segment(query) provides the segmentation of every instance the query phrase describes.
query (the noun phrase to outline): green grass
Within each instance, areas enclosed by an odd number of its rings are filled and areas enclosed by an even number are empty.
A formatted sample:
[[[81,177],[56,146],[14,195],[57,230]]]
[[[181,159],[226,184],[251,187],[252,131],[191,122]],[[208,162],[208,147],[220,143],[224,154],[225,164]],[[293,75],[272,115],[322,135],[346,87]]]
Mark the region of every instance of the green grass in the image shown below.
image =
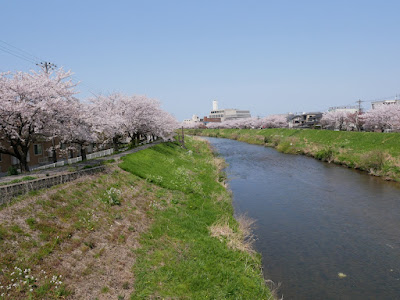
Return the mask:
[[[374,175],[381,176],[393,180],[400,181],[400,133],[355,132],[338,131],[303,129],[198,129],[190,130],[186,130],[187,134],[235,139],[241,141],[250,143],[275,147],[279,151],[286,153],[297,154],[303,154],[314,157],[318,159],[344,165],[353,168],[364,170]]]
[[[24,177],[19,179],[15,179],[8,182],[4,182],[0,183],[0,186],[8,185],[12,184],[19,183],[27,181],[30,181],[36,179],[36,177],[30,176],[26,176]]]
[[[174,143],[167,143],[124,157],[120,167],[167,191],[173,191],[172,197],[166,205],[154,205],[153,224],[148,232],[143,234],[140,239],[141,247],[136,251],[137,259],[134,267],[135,279],[135,290],[130,299],[172,298],[177,299],[269,299],[270,293],[265,285],[261,270],[261,263],[259,255],[228,247],[228,239],[212,237],[210,233],[210,226],[226,219],[233,232],[240,235],[238,223],[233,217],[233,211],[230,195],[219,181],[220,173],[215,164],[213,154],[205,142],[196,141],[188,138],[186,142],[187,150],[183,149]]]
[[[82,178],[72,182],[17,197],[9,204],[0,208],[0,277],[1,286],[7,286],[6,295],[0,299],[64,299],[69,297],[87,300],[89,291],[91,299],[108,297],[126,299],[130,293],[132,299],[166,298],[181,299],[269,299],[270,293],[264,282],[259,255],[240,248],[244,235],[238,223],[234,218],[230,195],[223,185],[225,176],[221,171],[221,158],[215,157],[206,143],[187,138],[187,151],[173,143],[162,144],[125,157],[121,166],[126,172],[114,165],[108,165],[106,173]],[[229,235],[211,236],[212,228],[218,223]],[[124,276],[115,276],[109,280],[98,280],[106,274],[113,274],[117,269]],[[53,276],[57,276],[59,283],[52,281]]]

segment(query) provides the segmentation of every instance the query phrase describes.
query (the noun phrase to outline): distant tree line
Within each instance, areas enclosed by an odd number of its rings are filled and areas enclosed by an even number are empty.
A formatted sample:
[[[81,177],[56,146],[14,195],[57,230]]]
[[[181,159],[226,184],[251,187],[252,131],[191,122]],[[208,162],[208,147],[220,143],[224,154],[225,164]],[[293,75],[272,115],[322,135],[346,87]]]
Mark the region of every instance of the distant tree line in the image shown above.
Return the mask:
[[[318,128],[334,130],[359,131],[378,131],[382,132],[387,131],[391,131],[400,132],[400,105],[391,104],[389,105],[380,105],[363,113],[355,112],[350,112],[343,110],[335,110],[324,113],[318,123]],[[205,125],[200,122],[195,122],[183,123],[184,128],[237,128],[241,129],[248,128],[285,128],[289,127],[289,120],[288,116],[282,115],[271,115],[263,118],[247,118],[231,120],[227,120],[222,122],[210,122]]]

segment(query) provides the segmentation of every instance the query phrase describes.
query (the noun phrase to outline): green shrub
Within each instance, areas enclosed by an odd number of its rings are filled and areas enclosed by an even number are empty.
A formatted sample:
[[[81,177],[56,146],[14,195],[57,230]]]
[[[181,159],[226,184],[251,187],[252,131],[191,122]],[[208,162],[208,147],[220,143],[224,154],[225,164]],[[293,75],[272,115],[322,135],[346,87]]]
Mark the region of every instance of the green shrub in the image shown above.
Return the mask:
[[[315,158],[319,160],[324,161],[331,162],[334,158],[335,153],[332,148],[327,148],[319,151],[315,154]]]
[[[8,172],[7,172],[9,176],[18,175],[18,171],[15,167],[11,166],[8,168]]]
[[[276,146],[276,148],[277,150],[283,153],[290,154],[295,154],[298,152],[297,148],[293,142],[289,141],[284,141],[280,143]]]
[[[275,147],[279,145],[281,141],[281,137],[276,135],[274,136],[270,139],[270,141]]]

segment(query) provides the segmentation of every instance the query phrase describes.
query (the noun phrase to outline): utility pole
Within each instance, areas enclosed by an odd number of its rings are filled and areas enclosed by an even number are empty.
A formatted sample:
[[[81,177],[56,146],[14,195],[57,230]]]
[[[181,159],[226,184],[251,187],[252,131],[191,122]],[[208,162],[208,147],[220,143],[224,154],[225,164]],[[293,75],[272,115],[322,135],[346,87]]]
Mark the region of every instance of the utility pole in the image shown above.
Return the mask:
[[[364,102],[364,100],[363,102],[360,98],[358,101],[355,102],[358,103],[358,111],[356,117],[356,127],[357,131],[360,131],[361,130],[359,122],[359,117],[361,114],[361,103]]]
[[[56,68],[58,67],[54,64],[50,62],[46,62],[46,61],[44,62],[40,62],[42,63],[36,64],[36,65],[42,68],[45,73],[49,74],[50,71],[55,69]]]
[[[46,74],[50,74],[48,73],[58,67],[55,64],[48,62],[45,61],[35,65],[41,67]],[[57,161],[57,155],[55,145],[55,138],[53,135],[52,142],[52,157],[53,163],[56,163]]]
[[[358,103],[358,114],[361,114],[361,103],[364,102],[364,100],[363,102],[360,98],[358,101],[355,102]]]

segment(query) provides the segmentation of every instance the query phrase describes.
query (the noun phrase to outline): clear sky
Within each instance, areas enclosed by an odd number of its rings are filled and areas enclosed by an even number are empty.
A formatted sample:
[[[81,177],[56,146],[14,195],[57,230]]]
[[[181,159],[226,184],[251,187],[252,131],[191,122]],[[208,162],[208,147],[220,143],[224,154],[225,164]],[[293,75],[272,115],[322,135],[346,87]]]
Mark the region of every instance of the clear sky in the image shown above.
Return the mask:
[[[35,69],[34,61],[46,60],[72,70],[80,82],[81,99],[90,96],[89,91],[105,94],[118,91],[129,94],[143,94],[161,101],[164,108],[181,120],[194,114],[207,115],[215,98],[222,108],[250,109],[253,116],[280,113],[325,110],[331,106],[355,104],[358,99],[371,100],[393,96],[400,93],[400,1],[352,1],[262,0],[258,1],[212,0],[150,0],[132,1],[70,0],[66,1],[46,0],[0,0],[0,71]],[[3,51],[5,47],[14,54],[19,52],[4,42],[26,51],[24,60]],[[370,108],[370,103],[364,102],[364,108]]]

